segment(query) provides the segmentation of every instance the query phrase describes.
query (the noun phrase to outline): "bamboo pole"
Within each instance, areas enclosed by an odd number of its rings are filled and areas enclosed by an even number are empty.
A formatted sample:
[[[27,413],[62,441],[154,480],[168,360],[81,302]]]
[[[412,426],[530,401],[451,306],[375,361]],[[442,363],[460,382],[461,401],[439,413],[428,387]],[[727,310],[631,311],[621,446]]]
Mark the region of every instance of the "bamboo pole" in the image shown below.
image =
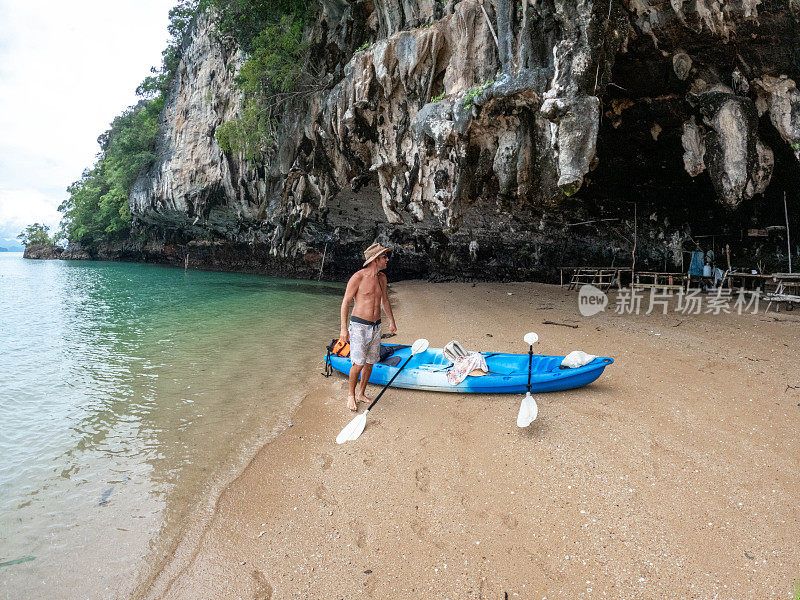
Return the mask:
[[[787,239],[787,245],[789,260],[789,273],[792,273],[792,256],[789,225],[788,211],[786,197],[786,192],[784,192],[784,204],[786,225]]]
[[[637,205],[635,202],[634,207],[634,240],[632,254],[632,265],[631,269],[632,273],[632,284],[635,280],[636,251],[637,245],[638,222],[637,220]]]

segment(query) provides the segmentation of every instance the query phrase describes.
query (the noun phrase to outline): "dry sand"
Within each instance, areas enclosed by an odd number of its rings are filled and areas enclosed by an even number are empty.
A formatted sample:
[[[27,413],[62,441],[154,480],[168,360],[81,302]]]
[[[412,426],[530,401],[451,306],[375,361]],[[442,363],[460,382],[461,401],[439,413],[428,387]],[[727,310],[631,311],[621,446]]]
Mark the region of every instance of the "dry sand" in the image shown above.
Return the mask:
[[[322,598],[670,598],[745,599],[790,598],[800,576],[800,388],[798,359],[800,314],[785,312],[753,315],[617,315],[610,311],[587,319],[578,314],[576,293],[541,284],[435,284],[403,282],[393,286],[400,343],[426,336],[436,348],[456,337],[467,348],[506,352],[527,352],[521,336],[530,329],[540,333],[539,354],[562,354],[577,348],[617,360],[596,382],[582,389],[538,395],[540,417],[524,431],[514,425],[521,396],[480,396],[389,390],[369,415],[367,428],[358,440],[338,447],[333,438],[353,416],[345,407],[346,383],[343,377],[320,378],[321,365],[309,365],[310,387],[289,428],[264,447],[220,497],[211,520],[187,537],[144,595],[151,598]],[[544,320],[579,326],[543,325]]]

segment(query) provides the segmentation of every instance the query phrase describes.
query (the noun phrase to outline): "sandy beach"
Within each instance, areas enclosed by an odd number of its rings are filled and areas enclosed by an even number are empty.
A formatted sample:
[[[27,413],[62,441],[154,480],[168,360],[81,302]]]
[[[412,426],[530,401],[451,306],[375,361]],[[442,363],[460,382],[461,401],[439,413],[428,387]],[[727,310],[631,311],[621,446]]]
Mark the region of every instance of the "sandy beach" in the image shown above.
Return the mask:
[[[370,413],[366,430],[358,440],[337,447],[333,439],[354,415],[345,408],[346,382],[343,376],[321,377],[322,362],[308,366],[307,393],[288,427],[264,447],[219,497],[210,520],[197,522],[166,565],[141,587],[141,597],[173,599],[366,598],[689,598],[706,599],[791,598],[800,577],[800,368],[798,364],[800,317],[796,311],[749,315],[616,314],[611,310],[589,318],[579,315],[576,293],[541,283],[446,283],[402,282],[392,285],[399,344],[424,336],[437,348],[456,338],[468,349],[525,353],[524,332],[538,332],[537,354],[564,354],[574,349],[616,358],[598,381],[582,389],[538,395],[539,418],[525,430],[514,424],[521,396],[482,396],[389,390]],[[338,315],[331,314],[332,329],[316,341],[320,347],[338,332]]]

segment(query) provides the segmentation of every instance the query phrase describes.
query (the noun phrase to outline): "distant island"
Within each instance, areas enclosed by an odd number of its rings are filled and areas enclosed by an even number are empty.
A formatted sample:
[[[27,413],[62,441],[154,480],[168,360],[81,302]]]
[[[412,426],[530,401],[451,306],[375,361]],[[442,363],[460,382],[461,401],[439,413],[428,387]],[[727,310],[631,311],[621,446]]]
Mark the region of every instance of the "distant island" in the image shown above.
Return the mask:
[[[24,248],[20,247],[14,247],[8,248],[4,247],[0,247],[0,252],[23,252]]]

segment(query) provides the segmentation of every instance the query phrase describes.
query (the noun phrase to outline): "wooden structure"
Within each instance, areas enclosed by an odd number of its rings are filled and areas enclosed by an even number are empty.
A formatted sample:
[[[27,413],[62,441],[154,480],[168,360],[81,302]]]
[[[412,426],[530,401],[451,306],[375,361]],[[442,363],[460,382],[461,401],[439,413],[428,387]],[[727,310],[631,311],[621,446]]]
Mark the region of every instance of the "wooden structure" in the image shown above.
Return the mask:
[[[620,289],[621,285],[621,280],[623,273],[631,273],[631,267],[577,267],[563,266],[559,267],[560,273],[560,284],[563,288],[565,284],[565,273],[568,278],[567,289],[572,290],[585,284],[590,284],[602,290],[607,290],[613,285]]]
[[[574,290],[585,284],[590,284],[604,291],[614,286],[620,289],[623,285],[623,278],[630,282],[631,288],[671,291],[689,290],[698,287],[710,290],[716,290],[714,276],[692,276],[686,273],[671,272],[641,271],[633,272],[630,267],[579,267],[561,266],[560,271],[560,280],[562,288],[566,285],[568,290]],[[795,304],[800,305],[800,273],[755,274],[751,273],[725,271],[718,283],[719,287],[727,288],[731,291],[743,291],[758,292],[762,300],[769,302],[767,311],[772,303],[785,303],[790,309]]]
[[[732,290],[755,291],[764,291],[766,283],[772,279],[772,275],[768,274],[756,274],[740,272],[726,272],[723,278],[723,286],[727,283],[727,287]]]
[[[633,276],[634,280],[630,287],[640,289],[651,289],[672,290],[677,291],[684,288],[687,277],[684,273],[667,272],[637,271]]]
[[[783,302],[791,309],[794,304],[800,304],[800,274],[794,273],[774,273],[771,277],[774,289],[768,291],[765,289],[762,299],[769,302],[767,309],[768,311],[772,302],[778,303]]]

